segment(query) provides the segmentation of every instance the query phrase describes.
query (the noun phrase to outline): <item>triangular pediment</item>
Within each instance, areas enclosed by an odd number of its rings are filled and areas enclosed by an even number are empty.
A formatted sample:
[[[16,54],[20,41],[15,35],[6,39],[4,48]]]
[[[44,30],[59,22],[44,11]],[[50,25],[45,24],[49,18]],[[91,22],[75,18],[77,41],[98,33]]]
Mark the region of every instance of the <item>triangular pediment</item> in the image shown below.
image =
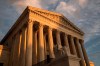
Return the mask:
[[[46,10],[38,8],[32,7],[30,7],[31,10],[49,19],[62,24],[66,26],[71,29],[81,33],[83,33],[83,31],[82,31],[69,20],[64,16],[61,14],[53,12]]]

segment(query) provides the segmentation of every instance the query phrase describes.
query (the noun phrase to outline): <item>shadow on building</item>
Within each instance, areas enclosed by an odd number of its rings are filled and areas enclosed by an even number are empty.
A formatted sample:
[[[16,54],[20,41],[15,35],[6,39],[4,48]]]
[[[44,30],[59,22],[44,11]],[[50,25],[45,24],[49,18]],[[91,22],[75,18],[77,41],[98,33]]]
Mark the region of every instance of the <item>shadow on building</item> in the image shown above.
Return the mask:
[[[9,61],[9,57],[10,53],[9,52],[9,48],[6,46],[0,45],[0,66],[8,66]]]

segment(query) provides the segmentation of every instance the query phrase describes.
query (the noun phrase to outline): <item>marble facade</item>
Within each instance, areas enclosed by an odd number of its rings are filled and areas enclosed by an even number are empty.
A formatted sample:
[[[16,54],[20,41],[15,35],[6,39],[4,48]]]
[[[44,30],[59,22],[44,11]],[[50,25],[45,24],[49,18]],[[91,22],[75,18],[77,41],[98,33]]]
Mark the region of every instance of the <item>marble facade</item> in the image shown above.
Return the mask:
[[[68,65],[69,66],[85,66],[85,64],[86,62],[86,66],[90,66],[88,58],[86,51],[84,47],[84,32],[82,31],[65,17],[62,15],[61,14],[42,9],[29,6],[24,10],[24,12],[22,14],[6,35],[1,42],[3,44],[9,47],[10,49],[9,54],[10,52],[9,58],[9,62],[8,66],[31,66],[39,63],[46,60],[47,64],[54,61],[59,58],[63,57],[67,57]],[[63,65],[66,66],[66,65],[67,64]],[[85,60],[85,63],[84,62]]]

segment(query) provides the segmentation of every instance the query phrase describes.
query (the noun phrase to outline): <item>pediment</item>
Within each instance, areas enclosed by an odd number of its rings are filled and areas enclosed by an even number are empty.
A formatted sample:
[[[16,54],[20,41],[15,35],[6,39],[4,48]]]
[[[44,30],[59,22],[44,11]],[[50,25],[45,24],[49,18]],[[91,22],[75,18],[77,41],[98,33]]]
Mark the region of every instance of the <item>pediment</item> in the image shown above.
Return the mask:
[[[70,21],[64,16],[61,14],[53,12],[46,10],[41,9],[39,8],[31,7],[32,11],[33,11],[45,17],[58,23],[62,24],[70,29],[81,33],[84,34],[84,32],[82,31]]]

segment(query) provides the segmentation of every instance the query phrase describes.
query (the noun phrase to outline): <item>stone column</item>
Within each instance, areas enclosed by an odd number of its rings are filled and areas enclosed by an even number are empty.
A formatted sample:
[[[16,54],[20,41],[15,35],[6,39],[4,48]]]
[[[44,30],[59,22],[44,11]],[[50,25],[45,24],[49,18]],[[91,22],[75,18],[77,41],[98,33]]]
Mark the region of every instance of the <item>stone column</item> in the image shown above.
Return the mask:
[[[9,60],[8,64],[10,65],[7,66],[12,66],[13,59],[13,55],[14,45],[14,40],[15,39],[11,38],[11,42],[10,53]]]
[[[33,37],[33,21],[29,20],[28,23],[27,34],[27,38],[26,51],[26,60],[25,63],[26,61],[26,66],[32,66],[32,49]]]
[[[70,55],[70,50],[68,41],[68,37],[65,33],[64,38],[64,42],[66,47],[67,53],[67,55]]]
[[[39,49],[39,30],[38,32],[39,28],[37,31],[37,63],[40,62],[39,57],[40,54]]]
[[[90,66],[88,57],[85,49],[83,43],[85,42],[81,40],[80,43],[82,49],[83,55],[85,60],[86,66]]]
[[[60,32],[58,30],[56,33],[56,39],[58,47],[58,50],[61,50],[62,48],[60,36]]]
[[[76,43],[78,54],[79,58],[81,58],[80,62],[81,66],[85,66],[84,60],[83,57],[81,50],[81,48],[79,44],[79,40],[76,38]]]
[[[44,49],[45,55],[45,59],[47,59],[47,48],[46,45],[47,47],[46,43],[47,45],[46,38],[46,33],[44,36]]]
[[[39,26],[39,62],[46,60],[45,59],[45,57],[44,54],[45,56],[44,51],[44,45],[43,32],[43,25],[41,23]]]
[[[21,33],[18,32],[17,37],[18,38],[14,40],[16,40],[16,45],[15,46],[16,48],[14,53],[15,53],[14,55],[15,59],[14,57],[15,63],[14,61],[14,66],[18,66],[19,64],[20,51],[21,39],[22,36]]]
[[[32,57],[33,55],[32,59],[33,57],[32,63],[33,61],[33,65],[37,63],[37,31],[34,31],[33,35],[34,39],[33,37],[34,44],[33,42],[33,52],[32,55],[33,53]]]
[[[15,47],[16,43],[16,38],[18,37],[14,36],[12,39],[13,41],[12,45],[13,43],[12,48],[12,62],[10,66],[14,66],[15,61],[16,57],[15,59],[15,53],[16,45]]]
[[[53,43],[54,45],[53,41],[52,30],[49,26],[48,31],[48,42],[49,46],[50,58],[53,58],[51,59],[55,58],[53,47]]]
[[[70,42],[72,48],[72,52],[73,50],[72,54],[77,55],[76,49],[75,46],[74,40],[72,36],[70,36],[70,40],[71,44]]]
[[[25,56],[26,52],[26,29],[25,26],[22,30],[22,39],[20,51],[20,57],[19,62],[19,66],[25,66],[25,58],[26,54]]]

